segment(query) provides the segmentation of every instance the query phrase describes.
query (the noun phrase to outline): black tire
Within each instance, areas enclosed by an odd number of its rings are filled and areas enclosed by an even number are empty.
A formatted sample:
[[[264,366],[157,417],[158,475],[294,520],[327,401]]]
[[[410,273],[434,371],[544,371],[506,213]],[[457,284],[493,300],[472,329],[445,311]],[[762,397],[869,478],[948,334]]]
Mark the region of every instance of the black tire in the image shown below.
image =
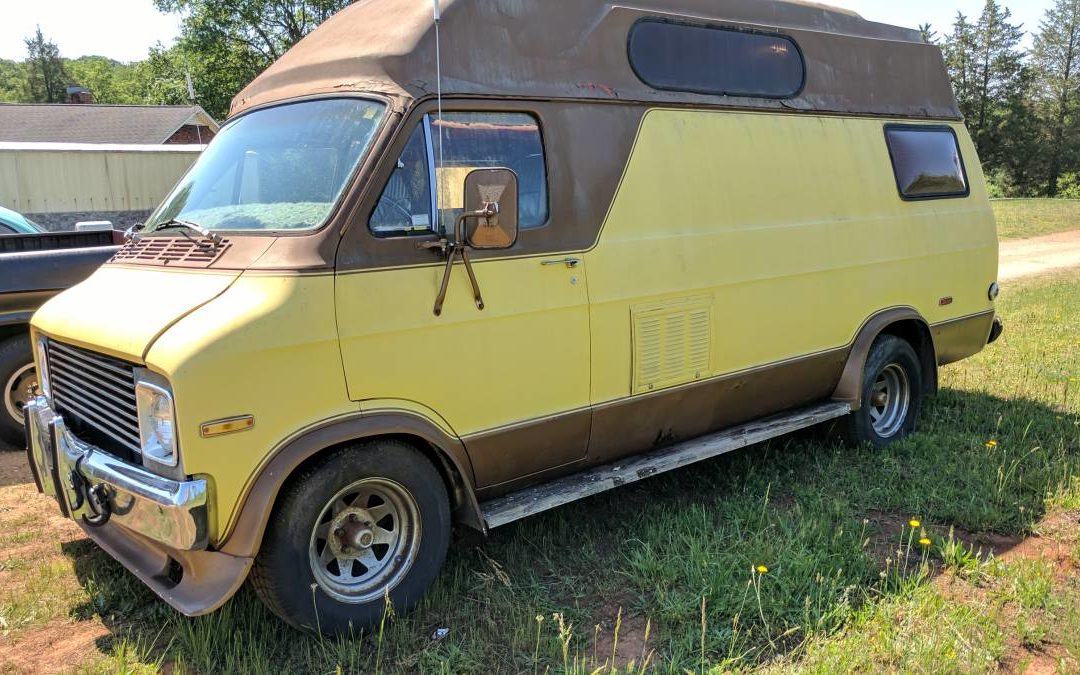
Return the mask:
[[[397,614],[410,610],[433,583],[445,559],[451,528],[450,511],[446,488],[438,471],[416,448],[402,441],[386,439],[360,443],[329,454],[303,469],[283,490],[272,513],[249,578],[256,593],[271,610],[293,626],[334,636],[349,636],[378,625],[385,611],[385,592]],[[363,533],[389,532],[371,521],[396,528],[398,540],[413,543],[409,546],[387,546],[379,563],[397,569],[408,555],[397,551],[412,550],[411,561],[373,597],[335,597],[335,575],[369,574],[361,560],[350,561],[347,571],[330,559],[329,568],[316,559],[320,550],[330,555],[331,540],[318,537],[315,530],[328,526],[340,535],[327,531],[327,537],[334,537],[335,551],[368,555],[357,543],[351,549],[346,541],[358,542]],[[393,491],[389,501],[412,499],[412,505],[400,506],[401,520],[388,521],[389,516],[370,515],[390,502],[355,493],[345,494],[346,499],[356,499],[334,515],[337,495],[360,484],[364,490],[403,488],[401,495]],[[409,512],[419,515],[416,530],[411,530],[407,521]],[[379,544],[367,543],[371,555],[377,556]],[[344,533],[346,527],[361,529]],[[360,509],[360,516],[350,512]]]
[[[0,441],[21,449],[25,444],[24,425],[22,415],[22,388],[27,378],[34,379],[33,358],[29,336],[24,334],[8,338],[0,342],[0,415]]]
[[[888,445],[909,435],[914,431],[924,392],[922,369],[918,355],[907,341],[893,335],[881,335],[872,345],[864,368],[861,396],[863,405],[840,422],[839,430],[844,440],[851,444],[867,443],[879,447]],[[885,389],[880,388],[884,381]]]

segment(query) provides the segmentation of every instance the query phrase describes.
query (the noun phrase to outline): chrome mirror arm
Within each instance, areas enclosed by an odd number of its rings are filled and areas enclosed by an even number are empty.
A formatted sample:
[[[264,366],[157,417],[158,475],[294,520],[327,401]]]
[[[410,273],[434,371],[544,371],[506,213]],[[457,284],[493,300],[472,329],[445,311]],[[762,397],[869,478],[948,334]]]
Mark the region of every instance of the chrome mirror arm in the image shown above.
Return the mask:
[[[436,317],[441,315],[447,293],[451,273],[455,257],[460,254],[469,277],[474,295],[474,302],[479,310],[483,310],[485,306],[479,285],[473,269],[468,251],[468,244],[464,237],[464,224],[468,218],[489,218],[499,214],[498,204],[493,202],[484,203],[483,208],[476,211],[464,213],[457,218],[454,229],[454,242],[448,242],[445,238],[437,242],[424,242],[420,247],[427,248],[440,248],[447,253],[446,267],[434,305],[433,312]]]

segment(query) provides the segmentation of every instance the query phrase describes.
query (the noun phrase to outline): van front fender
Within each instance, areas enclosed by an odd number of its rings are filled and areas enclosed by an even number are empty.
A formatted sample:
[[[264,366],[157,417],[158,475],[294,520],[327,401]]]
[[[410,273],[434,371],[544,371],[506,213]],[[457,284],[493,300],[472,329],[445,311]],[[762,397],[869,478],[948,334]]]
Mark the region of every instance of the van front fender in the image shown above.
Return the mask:
[[[437,424],[416,412],[405,410],[372,410],[337,417],[323,421],[287,439],[270,453],[238,507],[238,515],[218,546],[219,551],[235,556],[254,556],[258,551],[266,525],[282,486],[303,463],[322,452],[346,443],[383,436],[411,437],[429,444],[432,457],[438,470],[447,479],[448,491],[453,497],[456,521],[486,532],[480,508],[475,495],[471,465],[463,443],[457,438],[448,434]]]

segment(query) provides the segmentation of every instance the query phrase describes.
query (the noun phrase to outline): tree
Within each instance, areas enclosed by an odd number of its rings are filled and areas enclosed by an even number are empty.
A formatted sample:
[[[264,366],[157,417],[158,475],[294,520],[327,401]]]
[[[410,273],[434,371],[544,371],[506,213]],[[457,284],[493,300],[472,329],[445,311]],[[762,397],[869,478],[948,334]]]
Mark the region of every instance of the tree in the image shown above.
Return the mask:
[[[974,26],[968,21],[966,16],[958,12],[950,35],[946,36],[942,47],[946,63],[960,110],[966,119],[970,119],[976,106],[975,85],[976,80],[975,65],[976,39]]]
[[[1034,41],[1033,59],[1036,76],[1035,97],[1042,107],[1048,138],[1047,148],[1048,159],[1045,193],[1052,197],[1057,195],[1064,163],[1068,157],[1075,160],[1077,141],[1075,113],[1080,96],[1080,0],[1058,0],[1046,12]]]
[[[1028,97],[1032,80],[1030,70],[1025,67],[1025,54],[1019,46],[1024,34],[1020,26],[1009,23],[1012,14],[995,0],[986,0],[984,8],[977,22],[972,23],[962,14],[958,14],[951,34],[945,37],[943,49],[959,107],[985,167],[995,175],[1006,174],[1011,188],[1018,191],[1028,191],[1032,179],[1032,163],[1037,156],[1027,144],[1032,130],[1031,105]]]
[[[938,35],[937,31],[933,30],[931,23],[919,24],[918,29],[924,42],[928,44],[937,44],[938,40]]]
[[[25,94],[26,70],[23,63],[4,59],[0,59],[0,102],[23,102]]]
[[[141,94],[137,90],[135,79],[135,67],[101,56],[85,56],[72,60],[65,60],[64,65],[72,83],[82,85],[92,92],[96,102],[116,104],[141,102]]]
[[[180,64],[193,72],[199,102],[212,114],[220,118],[226,116],[232,96],[294,44],[337,11],[348,5],[351,0],[153,0],[160,11],[180,12],[184,15],[181,39],[169,50],[159,49],[157,63],[151,68],[161,77],[175,79]]]
[[[39,25],[34,36],[24,40],[29,55],[26,62],[27,72],[26,88],[28,101],[55,103],[66,101],[67,75],[57,47],[54,43],[45,39]]]

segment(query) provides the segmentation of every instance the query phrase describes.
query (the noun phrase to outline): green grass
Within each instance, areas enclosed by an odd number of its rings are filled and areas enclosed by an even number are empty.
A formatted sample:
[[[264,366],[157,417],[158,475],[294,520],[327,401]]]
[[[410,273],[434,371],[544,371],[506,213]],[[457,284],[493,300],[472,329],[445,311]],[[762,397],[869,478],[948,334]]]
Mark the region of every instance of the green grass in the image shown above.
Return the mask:
[[[976,357],[942,370],[942,392],[927,404],[917,435],[883,451],[842,447],[811,433],[752,448],[620,489],[496,530],[487,541],[466,534],[454,542],[443,574],[417,609],[408,616],[388,616],[381,632],[348,640],[322,640],[281,625],[246,589],[217,613],[189,620],[168,609],[116,564],[88,543],[65,545],[62,560],[78,583],[59,610],[80,621],[96,616],[114,632],[91,671],[128,671],[168,663],[181,672],[592,672],[610,663],[613,650],[624,672],[649,668],[665,672],[771,669],[817,672],[888,670],[975,672],[1014,666],[1051,643],[1064,664],[1080,655],[1080,586],[1040,560],[1000,561],[959,533],[1030,534],[1049,512],[1080,509],[1080,279],[1060,277],[1016,284],[1000,301],[1007,328],[1001,340]],[[22,607],[33,605],[33,596],[20,592],[0,605],[0,613],[19,620],[8,636],[16,641],[39,624]],[[15,561],[7,575],[39,573]],[[445,639],[430,639],[436,628],[450,629]],[[924,534],[934,542],[928,548],[917,543]],[[1080,536],[1069,544],[1080,555]]]
[[[1080,200],[1050,199],[1003,199],[991,201],[997,222],[999,236],[1003,239],[1015,239],[1035,237],[1065,231],[1080,230]]]

